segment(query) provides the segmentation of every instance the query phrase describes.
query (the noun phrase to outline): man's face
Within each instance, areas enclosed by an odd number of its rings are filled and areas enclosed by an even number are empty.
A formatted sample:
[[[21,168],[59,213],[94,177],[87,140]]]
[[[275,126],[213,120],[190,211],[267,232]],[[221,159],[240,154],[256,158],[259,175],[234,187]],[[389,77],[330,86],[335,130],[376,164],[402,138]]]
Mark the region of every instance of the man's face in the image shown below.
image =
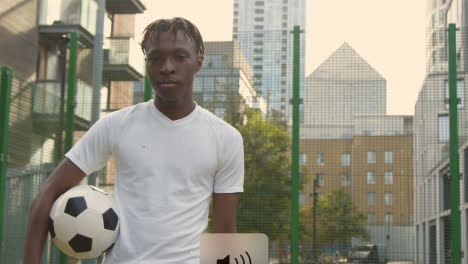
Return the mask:
[[[179,102],[188,101],[192,102],[192,91],[194,75],[201,67],[203,59],[202,55],[197,54],[194,41],[182,31],[178,30],[177,32],[161,32],[153,35],[146,48],[146,68],[149,80],[158,97],[166,102]]]

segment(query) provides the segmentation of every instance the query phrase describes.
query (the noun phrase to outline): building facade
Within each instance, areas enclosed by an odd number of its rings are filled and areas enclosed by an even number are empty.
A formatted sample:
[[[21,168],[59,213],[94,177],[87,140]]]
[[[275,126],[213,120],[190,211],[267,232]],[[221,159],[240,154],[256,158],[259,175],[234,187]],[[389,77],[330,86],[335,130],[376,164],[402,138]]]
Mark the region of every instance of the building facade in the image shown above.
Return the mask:
[[[415,134],[414,146],[415,152],[414,159],[415,179],[414,177],[416,250],[415,263],[451,263],[450,248],[451,238],[450,234],[451,226],[449,201],[450,197],[450,179],[448,166],[449,158],[449,120],[448,97],[448,24],[455,23],[458,30],[456,34],[457,73],[458,121],[459,145],[465,146],[468,135],[468,112],[465,105],[466,69],[468,61],[467,44],[467,19],[468,0],[446,0],[442,1],[428,0],[426,17],[427,21],[426,72],[425,80],[419,93],[415,108],[414,124]],[[460,165],[460,187],[461,236],[462,251],[467,252],[468,248],[467,223],[467,210],[468,206],[466,198],[466,168]],[[464,163],[465,151],[460,147],[460,164]],[[462,257],[462,263],[468,263],[468,257]]]
[[[0,256],[0,263],[16,263],[21,260],[25,230],[20,229],[27,227],[27,213],[32,199],[36,194],[41,184],[63,158],[64,150],[64,110],[68,77],[67,72],[69,61],[69,33],[77,32],[79,36],[76,69],[74,132],[74,141],[78,140],[91,125],[93,108],[97,104],[98,114],[102,116],[109,110],[127,106],[134,103],[118,104],[118,100],[128,99],[133,89],[133,81],[144,78],[144,61],[137,43],[133,38],[135,14],[145,11],[145,5],[139,0],[119,0],[105,1],[104,25],[102,29],[104,33],[103,60],[102,78],[102,84],[97,88],[102,95],[100,102],[93,102],[93,49],[96,43],[98,1],[94,0],[48,0],[16,1],[4,2],[0,8],[0,28],[2,35],[0,58],[0,66],[10,66],[14,74],[10,107],[10,115],[6,197],[12,198],[5,201],[4,227],[3,240]],[[58,253],[47,244],[44,259],[58,259]]]
[[[267,106],[265,101],[262,97],[258,97],[253,87],[253,72],[252,68],[239,48],[238,43],[231,41],[214,41],[212,42],[205,42],[205,56],[202,69],[198,72],[194,80],[193,91],[195,101],[202,106],[208,109],[221,118],[231,122],[242,121],[246,107],[260,111],[265,118],[267,111]]]
[[[308,174],[317,179],[315,187],[318,197],[322,197],[334,190],[341,189],[350,193],[354,203],[367,218],[366,228],[370,236],[369,241],[353,241],[354,246],[361,243],[375,243],[386,249],[386,259],[391,260],[410,260],[413,256],[411,250],[414,240],[412,233],[413,215],[413,136],[410,124],[412,124],[410,116],[394,116],[382,117],[377,127],[374,122],[359,121],[363,133],[357,133],[347,139],[300,139],[300,159],[301,165],[306,166]],[[300,194],[300,206],[312,206],[314,182],[310,181]],[[395,124],[396,128],[400,122],[400,130],[387,133],[369,135],[366,131],[377,130],[385,122]],[[375,121],[375,117],[362,119],[371,119]],[[406,121],[406,130],[403,128]],[[353,127],[359,127],[356,123]]]
[[[321,139],[351,138],[354,132],[354,120],[356,115],[386,115],[386,80],[373,68],[348,44],[344,43],[334,52],[316,69],[308,76],[306,77],[304,103],[304,121],[301,132],[301,138]]]
[[[233,31],[233,40],[239,43],[240,48],[253,70],[253,84],[257,94],[263,97],[271,107],[277,110],[285,112],[289,110],[289,102],[292,97],[292,68],[293,40],[291,31],[296,24],[303,30],[305,29],[305,20],[306,0],[234,0]],[[300,65],[301,95],[303,95],[304,88],[303,87],[305,59],[305,39],[304,34],[301,34]]]
[[[307,167],[307,172],[317,179],[315,188],[320,198],[337,189],[343,189],[351,194],[353,202],[367,218],[365,227],[369,233],[369,241],[359,241],[353,238],[352,245],[367,243],[376,244],[386,251],[385,258],[396,261],[407,261],[413,258],[412,252],[414,241],[413,224],[413,116],[392,116],[386,114],[386,80],[346,42],[338,48],[306,78],[304,104],[304,121],[300,133],[301,163]],[[300,196],[301,204],[305,206],[312,204],[314,182],[310,182]]]

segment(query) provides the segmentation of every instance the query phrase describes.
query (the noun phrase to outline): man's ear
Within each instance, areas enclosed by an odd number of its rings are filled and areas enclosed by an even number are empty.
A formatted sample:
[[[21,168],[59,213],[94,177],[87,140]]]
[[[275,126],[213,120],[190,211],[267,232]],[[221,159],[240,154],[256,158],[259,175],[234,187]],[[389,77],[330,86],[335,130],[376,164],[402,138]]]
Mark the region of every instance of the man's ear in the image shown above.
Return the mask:
[[[197,67],[196,72],[197,72],[202,68],[204,57],[203,55],[199,54],[197,57]]]

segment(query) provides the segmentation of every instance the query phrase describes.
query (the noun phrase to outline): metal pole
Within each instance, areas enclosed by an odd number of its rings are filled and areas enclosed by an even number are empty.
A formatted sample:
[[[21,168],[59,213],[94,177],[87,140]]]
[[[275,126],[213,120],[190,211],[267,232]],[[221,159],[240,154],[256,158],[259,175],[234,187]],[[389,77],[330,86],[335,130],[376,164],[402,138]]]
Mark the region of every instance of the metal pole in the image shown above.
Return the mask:
[[[316,219],[316,213],[317,199],[316,186],[318,182],[317,176],[316,176],[313,183],[313,259],[314,263],[317,263],[317,241],[316,232],[317,228]]]
[[[60,71],[61,78],[60,83],[61,87],[60,94],[61,98],[60,102],[59,121],[59,130],[57,135],[56,146],[56,160],[58,161],[62,159],[64,154],[63,143],[63,136],[65,109],[65,93],[66,87],[67,53],[69,40],[68,37],[64,37],[59,43],[61,56],[60,58],[61,72]]]
[[[300,26],[294,26],[293,59],[293,117],[292,142],[292,190],[291,199],[292,205],[291,218],[291,264],[298,264],[299,238],[299,172],[299,111],[300,97],[299,93],[300,81]]]
[[[145,102],[150,100],[152,97],[152,88],[148,78],[148,77],[147,73],[145,76],[144,89],[144,100]]]
[[[98,0],[98,4],[96,24],[96,32],[94,42],[93,52],[92,79],[93,94],[92,103],[91,124],[94,124],[99,118],[101,109],[100,105],[101,97],[100,95],[102,86],[103,57],[104,20],[105,12],[105,0]],[[96,172],[88,176],[88,184],[92,185],[96,185]]]
[[[76,72],[77,56],[77,44],[78,34],[79,33],[75,32],[70,33],[69,60],[67,89],[66,110],[65,136],[65,152],[68,152],[71,148],[73,144],[74,117],[75,99]]]
[[[0,255],[3,253],[1,249],[5,248],[2,246],[3,234],[3,218],[4,206],[5,190],[7,171],[7,164],[8,142],[9,121],[10,105],[11,98],[12,76],[12,72],[11,68],[7,67],[2,67],[1,70],[0,97],[0,131],[1,135],[0,140]]]
[[[459,164],[458,141],[457,95],[457,77],[456,54],[456,29],[455,24],[449,24],[449,104],[450,126],[450,170],[451,180],[450,184],[451,202],[452,246],[452,263],[457,264],[461,264],[461,239],[460,216],[459,205],[460,207],[459,176]]]

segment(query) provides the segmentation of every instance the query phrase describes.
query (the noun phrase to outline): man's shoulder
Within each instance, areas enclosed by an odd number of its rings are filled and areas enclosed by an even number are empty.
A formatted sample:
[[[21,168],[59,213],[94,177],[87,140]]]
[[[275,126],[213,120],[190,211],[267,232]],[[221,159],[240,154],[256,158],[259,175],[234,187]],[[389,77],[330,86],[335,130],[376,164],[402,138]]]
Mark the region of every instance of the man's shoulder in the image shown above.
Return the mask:
[[[240,132],[234,127],[230,124],[210,111],[201,107],[200,108],[200,112],[202,116],[203,120],[204,120],[211,126],[214,131],[218,136],[218,137],[226,139],[226,137],[229,138],[233,136],[240,136]]]
[[[143,102],[137,104],[120,109],[109,113],[104,116],[103,118],[110,118],[117,121],[117,122],[121,122],[127,120],[135,120],[132,118],[137,115],[141,115],[147,106],[148,102]]]

